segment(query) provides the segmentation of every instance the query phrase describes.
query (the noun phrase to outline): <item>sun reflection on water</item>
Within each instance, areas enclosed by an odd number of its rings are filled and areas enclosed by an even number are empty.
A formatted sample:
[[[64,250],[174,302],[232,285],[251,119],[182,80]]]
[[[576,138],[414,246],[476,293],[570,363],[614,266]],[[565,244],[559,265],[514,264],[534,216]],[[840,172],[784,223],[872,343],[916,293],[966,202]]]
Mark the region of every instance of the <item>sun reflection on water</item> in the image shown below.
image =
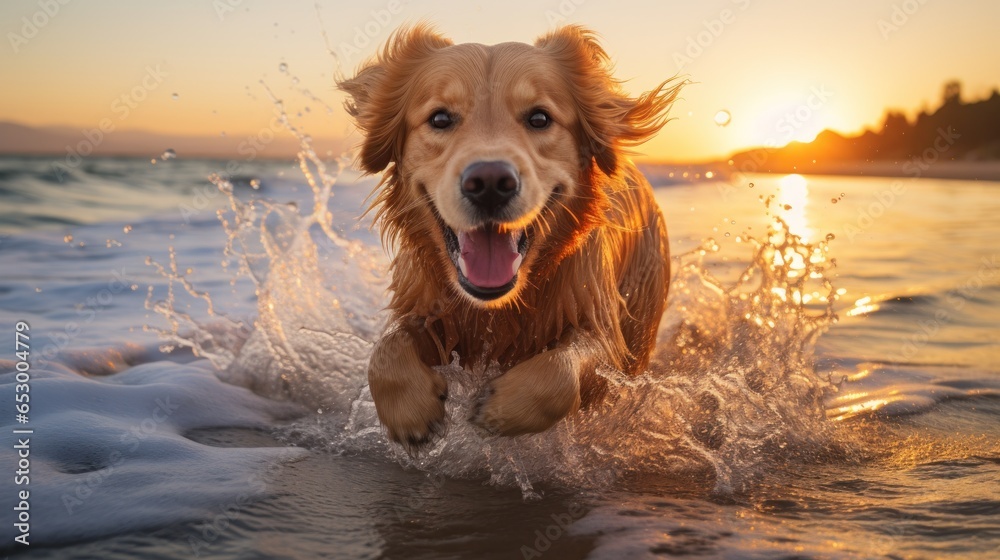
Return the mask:
[[[846,312],[846,315],[850,317],[867,314],[878,310],[880,306],[876,301],[875,303],[869,295],[856,300],[854,307]]]
[[[778,214],[788,226],[790,231],[802,238],[803,242],[810,242],[815,234],[814,230],[810,227],[806,212],[808,201],[809,190],[806,178],[798,174],[791,174],[779,179],[779,189],[776,201]]]

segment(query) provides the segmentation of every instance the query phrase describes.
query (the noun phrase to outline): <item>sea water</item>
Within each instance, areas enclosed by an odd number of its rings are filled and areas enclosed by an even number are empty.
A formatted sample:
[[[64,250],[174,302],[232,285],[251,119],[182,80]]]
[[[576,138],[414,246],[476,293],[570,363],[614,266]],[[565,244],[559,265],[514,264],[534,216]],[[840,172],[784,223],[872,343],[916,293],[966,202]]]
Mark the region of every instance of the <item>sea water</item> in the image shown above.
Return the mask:
[[[91,159],[66,174],[44,158],[0,159],[0,308],[13,341],[15,321],[31,325],[30,421],[15,420],[16,355],[4,354],[0,411],[8,452],[0,456],[5,551],[39,557],[261,558],[369,557],[612,558],[667,555],[747,557],[992,557],[1000,544],[1000,377],[997,370],[1000,295],[996,182],[757,175],[723,182],[653,185],[668,224],[674,258],[669,303],[650,370],[633,378],[605,368],[610,398],[543,433],[511,439],[485,436],[467,422],[473,400],[497,368],[467,372],[460,356],[440,370],[449,383],[448,433],[414,457],[387,441],[376,419],[365,376],[368,355],[384,324],[389,257],[362,214],[375,180],[350,171],[345,158],[320,158],[306,148],[297,162],[239,162],[239,173],[225,173],[228,161]],[[30,428],[30,485],[16,485],[15,429]],[[15,543],[16,491],[30,488],[30,547]]]

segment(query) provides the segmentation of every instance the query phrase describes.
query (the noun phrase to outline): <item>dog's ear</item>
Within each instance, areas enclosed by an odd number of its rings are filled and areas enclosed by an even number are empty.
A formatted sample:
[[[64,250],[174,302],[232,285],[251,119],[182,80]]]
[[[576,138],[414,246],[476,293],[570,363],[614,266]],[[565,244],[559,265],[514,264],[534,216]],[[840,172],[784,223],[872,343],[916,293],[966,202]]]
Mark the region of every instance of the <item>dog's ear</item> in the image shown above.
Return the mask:
[[[423,24],[410,28],[401,28],[389,39],[381,52],[363,65],[354,77],[337,82],[337,87],[349,95],[343,104],[365,136],[358,158],[361,168],[370,173],[378,173],[401,157],[406,134],[405,110],[414,75],[419,64],[435,51],[453,43]]]
[[[554,59],[563,71],[577,105],[580,141],[588,162],[591,158],[605,174],[612,175],[617,169],[619,155],[651,138],[666,123],[668,110],[686,81],[673,78],[662,83],[658,87],[635,98],[628,97],[612,74],[613,69],[607,54],[598,43],[594,33],[579,26],[565,26],[538,39],[535,45]]]

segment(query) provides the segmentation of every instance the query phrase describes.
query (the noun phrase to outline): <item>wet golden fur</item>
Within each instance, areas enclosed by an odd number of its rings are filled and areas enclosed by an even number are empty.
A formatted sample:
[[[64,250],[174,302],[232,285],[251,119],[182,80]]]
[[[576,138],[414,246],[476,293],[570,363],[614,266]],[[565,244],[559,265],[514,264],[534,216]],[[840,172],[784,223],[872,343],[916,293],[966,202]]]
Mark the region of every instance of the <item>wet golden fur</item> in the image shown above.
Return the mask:
[[[626,95],[612,75],[608,58],[591,33],[578,27],[564,27],[541,38],[534,44],[456,45],[422,25],[397,32],[379,55],[338,86],[348,94],[346,107],[365,136],[357,161],[366,172],[383,174],[374,205],[385,243],[394,247],[390,327],[376,346],[369,368],[370,387],[380,418],[392,439],[414,446],[443,428],[446,382],[430,367],[445,364],[456,351],[465,367],[476,368],[495,361],[508,371],[490,383],[474,421],[491,431],[509,435],[546,429],[599,390],[592,369],[600,362],[633,374],[646,368],[667,293],[669,262],[666,228],[649,185],[624,154],[627,149],[648,139],[661,128],[680,86],[668,81],[636,99]],[[458,176],[470,162],[499,158],[513,162],[524,184],[513,205],[518,217],[500,227],[525,228],[531,241],[511,294],[494,301],[480,301],[461,290],[440,223],[456,229],[476,226],[461,205]],[[445,135],[427,126],[428,115],[442,106],[460,116],[454,130]],[[524,126],[522,114],[539,106],[551,113],[554,125],[543,133]]]

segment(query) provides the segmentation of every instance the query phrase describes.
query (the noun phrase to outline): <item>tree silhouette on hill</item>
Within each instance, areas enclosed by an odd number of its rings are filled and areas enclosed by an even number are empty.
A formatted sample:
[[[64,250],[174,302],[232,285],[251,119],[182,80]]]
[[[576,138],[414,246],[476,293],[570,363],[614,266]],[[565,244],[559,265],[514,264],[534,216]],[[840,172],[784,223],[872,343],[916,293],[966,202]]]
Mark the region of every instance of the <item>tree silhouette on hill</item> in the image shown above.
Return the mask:
[[[807,171],[812,167],[838,163],[881,162],[916,164],[933,160],[974,161],[1000,160],[1000,93],[995,88],[987,99],[965,103],[961,99],[961,82],[949,81],[944,85],[941,104],[934,112],[921,111],[912,122],[900,111],[888,110],[880,126],[876,130],[868,129],[856,136],[844,136],[832,130],[824,130],[810,143],[793,142],[782,148],[760,148],[732,155],[733,164],[738,168],[752,161],[757,170],[778,172]]]

